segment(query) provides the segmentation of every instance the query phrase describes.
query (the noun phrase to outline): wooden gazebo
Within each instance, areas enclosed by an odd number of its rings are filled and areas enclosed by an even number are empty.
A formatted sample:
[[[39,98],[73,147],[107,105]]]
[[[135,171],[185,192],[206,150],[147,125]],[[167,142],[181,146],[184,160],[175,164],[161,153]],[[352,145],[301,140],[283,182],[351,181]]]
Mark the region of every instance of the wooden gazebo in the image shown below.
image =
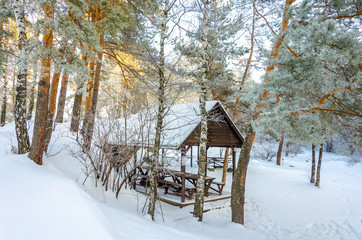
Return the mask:
[[[163,126],[161,138],[161,149],[167,149],[180,150],[184,149],[188,150],[193,146],[199,146],[201,117],[198,102],[189,103],[174,105],[166,109],[163,121]],[[207,147],[216,147],[241,148],[243,143],[243,138],[240,132],[222,105],[219,101],[206,101],[206,110],[208,113]],[[128,146],[136,146],[146,148],[153,148],[156,125],[156,116],[157,112],[154,108],[148,110],[144,110],[136,114],[129,116],[126,130],[128,142],[127,143]],[[122,127],[127,124],[121,124]]]
[[[208,106],[208,121],[207,128],[208,126],[207,137],[207,148],[212,147],[224,147],[232,149],[232,157],[233,175],[235,171],[235,148],[241,148],[243,143],[243,138],[240,132],[220,102],[216,101],[207,102]],[[199,146],[200,132],[200,121],[188,136],[184,140],[179,147],[181,150],[181,159],[185,155],[188,150],[191,149],[191,167],[192,165],[192,146]]]
[[[194,146],[199,146],[201,118],[198,102],[175,105],[167,108],[163,121],[163,125],[160,149],[166,149],[179,150],[181,153],[181,171],[185,173],[185,157],[187,152]],[[240,132],[222,105],[219,101],[206,101],[206,110],[208,114],[207,148],[212,147],[223,147],[232,149],[232,158],[233,174],[235,170],[235,148],[241,148],[244,140]],[[151,109],[140,112],[129,117],[126,132],[128,136],[127,146],[131,146],[152,149],[153,147],[156,124],[156,117],[157,111]],[[191,153],[191,166],[192,164],[192,151]],[[122,126],[127,124],[120,124]]]

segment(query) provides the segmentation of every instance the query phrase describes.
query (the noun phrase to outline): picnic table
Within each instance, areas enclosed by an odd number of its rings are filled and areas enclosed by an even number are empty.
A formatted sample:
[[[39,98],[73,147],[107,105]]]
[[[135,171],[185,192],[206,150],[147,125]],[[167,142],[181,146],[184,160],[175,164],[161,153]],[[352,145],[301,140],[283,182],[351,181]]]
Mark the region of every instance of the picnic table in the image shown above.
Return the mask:
[[[207,157],[208,164],[212,164],[214,168],[222,168],[223,166],[224,159],[219,157]]]
[[[155,170],[157,170],[157,180],[159,187],[165,188],[165,194],[169,193],[169,190],[172,189],[176,192],[181,193],[182,202],[184,200],[184,196],[189,197],[187,198],[192,199],[193,195],[196,191],[198,175],[196,174],[174,170],[166,169],[168,168],[159,167]],[[136,174],[136,178],[139,182],[144,184],[149,182],[149,172],[152,166],[146,166],[138,167],[138,173]],[[209,196],[209,190],[211,189],[215,190],[216,189],[211,187],[215,178],[213,177],[205,176],[205,193],[204,191],[205,196]]]
[[[183,173],[182,171],[178,171],[172,170],[170,171],[169,171],[174,182],[182,183],[182,177],[184,176],[186,181],[187,180],[190,183],[196,188],[197,186],[197,182],[198,176],[197,174],[187,173],[188,172]],[[206,176],[205,179],[205,196],[209,196],[209,190],[212,183],[215,178],[213,177]]]

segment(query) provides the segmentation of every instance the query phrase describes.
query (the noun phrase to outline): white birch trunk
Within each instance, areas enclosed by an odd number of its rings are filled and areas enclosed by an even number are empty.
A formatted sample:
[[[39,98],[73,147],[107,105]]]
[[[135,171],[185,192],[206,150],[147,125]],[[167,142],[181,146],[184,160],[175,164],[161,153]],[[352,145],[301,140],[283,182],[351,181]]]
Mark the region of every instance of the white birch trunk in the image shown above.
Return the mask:
[[[18,153],[21,154],[28,152],[30,148],[30,146],[26,123],[26,97],[27,75],[27,49],[26,51],[27,43],[27,38],[25,30],[25,24],[24,3],[19,0],[14,0],[14,10],[16,21],[18,33],[18,51],[17,74],[16,92],[15,107],[15,126],[18,143]]]
[[[320,174],[322,161],[323,145],[322,143],[320,146],[320,148],[318,162],[316,176],[316,181],[315,186],[319,187],[320,185]]]
[[[201,41],[202,47],[202,76],[200,84],[200,95],[199,99],[201,119],[200,128],[200,151],[197,182],[196,191],[195,201],[193,213],[194,217],[198,217],[198,221],[202,221],[203,217],[204,198],[205,184],[206,167],[207,157],[207,113],[206,109],[207,81],[209,76],[208,51],[208,41],[209,31],[208,27],[209,21],[209,6],[210,2],[206,0],[202,1],[203,6],[202,11],[203,16],[202,23],[202,37]]]
[[[311,175],[310,182],[313,183],[315,182],[315,168],[316,164],[314,163],[316,163],[315,158],[315,144],[312,144],[312,160]]]
[[[152,220],[154,220],[155,208],[158,193],[157,190],[157,170],[160,148],[160,142],[165,108],[164,104],[165,94],[165,74],[164,76],[165,68],[165,63],[164,48],[167,28],[166,24],[168,15],[168,0],[165,0],[161,23],[160,43],[159,62],[159,76],[158,99],[158,105],[157,122],[154,145],[152,162],[150,174],[150,195],[148,212],[151,216]]]
[[[0,120],[0,127],[4,126],[6,121],[6,117],[7,101],[7,89],[8,81],[6,73],[7,68],[7,64],[5,63],[3,74],[2,79],[3,77],[4,83],[3,81],[2,94],[3,94],[2,97],[1,107]]]

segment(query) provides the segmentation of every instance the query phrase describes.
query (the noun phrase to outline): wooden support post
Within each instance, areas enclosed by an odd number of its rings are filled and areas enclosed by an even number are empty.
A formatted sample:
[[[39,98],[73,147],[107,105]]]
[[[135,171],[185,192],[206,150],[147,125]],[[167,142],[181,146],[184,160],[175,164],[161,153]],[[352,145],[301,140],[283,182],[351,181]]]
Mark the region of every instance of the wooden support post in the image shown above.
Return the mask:
[[[181,202],[185,202],[185,178],[186,166],[184,165],[181,166],[182,178],[182,185],[181,198]]]
[[[190,167],[192,167],[193,159],[193,146],[191,146],[191,154],[190,163]]]
[[[200,151],[199,147],[200,149],[199,145],[198,147],[197,150],[198,148],[197,153],[197,161],[199,164]]]
[[[235,170],[236,161],[235,156],[235,150],[233,146],[232,151],[232,163],[233,173],[232,175],[234,178]]]

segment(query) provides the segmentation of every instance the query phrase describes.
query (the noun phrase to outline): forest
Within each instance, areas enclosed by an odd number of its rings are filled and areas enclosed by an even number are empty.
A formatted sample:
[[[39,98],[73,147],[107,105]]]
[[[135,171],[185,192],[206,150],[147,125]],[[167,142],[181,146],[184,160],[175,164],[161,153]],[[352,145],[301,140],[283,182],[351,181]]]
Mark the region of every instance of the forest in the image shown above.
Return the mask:
[[[229,195],[224,207],[230,210],[227,215],[228,221],[248,227],[248,211],[249,168],[254,159],[259,159],[269,166],[279,170],[288,165],[287,171],[295,166],[285,160],[306,150],[308,177],[304,182],[323,192],[323,173],[322,160],[324,156],[343,156],[349,166],[361,166],[362,76],[362,1],[353,0],[145,0],[0,0],[0,120],[1,160],[6,159],[8,154],[21,156],[39,168],[46,168],[53,157],[70,158],[79,163],[82,177],[78,177],[77,183],[107,192],[114,199],[121,201],[123,193],[141,188],[145,191],[142,213],[153,221],[158,221],[165,216],[160,198],[172,190],[184,201],[186,195],[190,203],[189,216],[201,223],[210,209],[206,206],[211,188],[221,195]],[[239,149],[237,144],[221,145],[221,150],[215,150],[210,142],[214,133],[209,130],[215,125],[228,127],[243,140]],[[197,122],[197,140],[193,145],[181,143],[176,147],[165,144],[167,138],[183,138],[184,125],[195,126],[187,121],[176,127],[185,116]],[[159,171],[167,165],[174,182],[166,181]],[[361,224],[354,233],[357,240],[362,238]],[[185,171],[185,162],[191,166],[192,176]],[[216,109],[224,117],[218,117],[210,113]],[[209,177],[218,178],[220,172],[221,182],[211,181]],[[174,113],[186,105],[185,113]],[[356,214],[362,219],[362,212],[360,207]],[[10,131],[15,133],[13,137],[4,136]],[[181,128],[176,136],[172,128]],[[173,173],[171,167],[182,170]],[[215,168],[210,169],[210,158]]]

